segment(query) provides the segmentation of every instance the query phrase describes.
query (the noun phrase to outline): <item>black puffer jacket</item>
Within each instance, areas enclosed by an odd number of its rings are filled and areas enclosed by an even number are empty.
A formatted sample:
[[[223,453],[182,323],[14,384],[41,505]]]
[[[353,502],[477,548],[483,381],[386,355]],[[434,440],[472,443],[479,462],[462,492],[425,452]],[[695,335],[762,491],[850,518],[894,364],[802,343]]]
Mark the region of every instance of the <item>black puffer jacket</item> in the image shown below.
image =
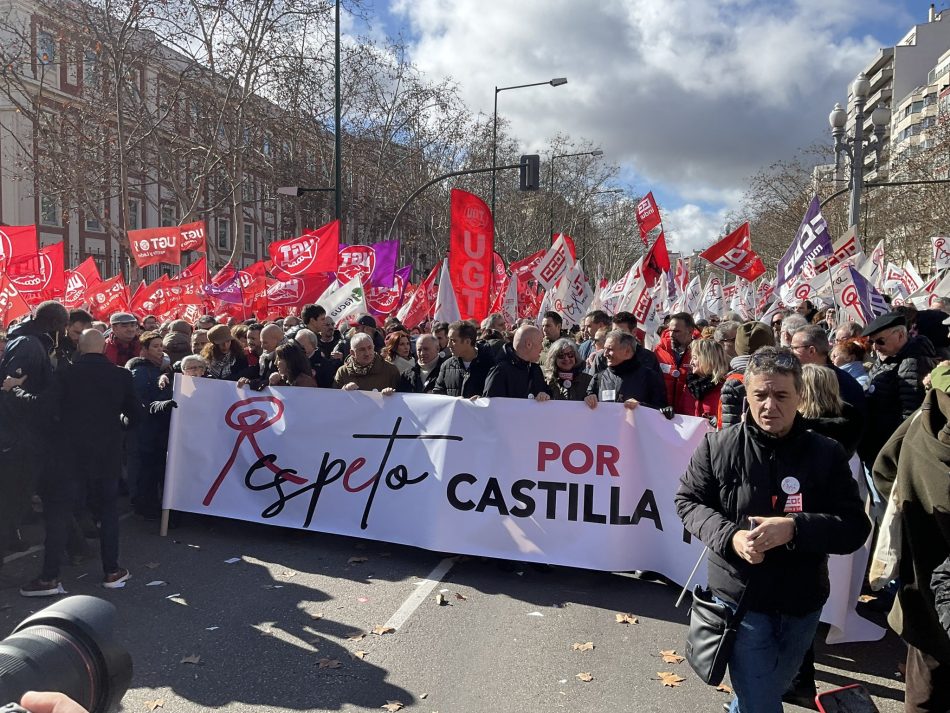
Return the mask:
[[[493,360],[488,349],[478,349],[475,359],[471,361],[467,370],[459,357],[453,356],[445,360],[441,367],[432,393],[465,398],[484,395],[486,379],[494,364]]]
[[[800,616],[821,609],[829,594],[827,555],[852,553],[866,541],[871,525],[864,511],[844,450],[836,442],[805,429],[799,417],[789,435],[777,439],[760,430],[751,419],[738,427],[708,434],[693,456],[675,498],[676,508],[688,531],[709,547],[709,586],[719,597],[736,603],[748,580],[750,588],[745,601],[750,610]],[[732,547],[733,535],[749,526],[750,516],[782,516],[788,496],[781,485],[785,478],[796,478],[802,498],[802,512],[795,514],[796,532],[792,548],[785,546],[767,551],[763,562],[754,566],[739,557]]]
[[[423,379],[423,373],[420,366],[417,362],[411,367],[403,371],[400,376],[400,384],[396,391],[403,393],[432,393],[440,373],[440,369],[446,360],[440,356],[433,367],[429,372],[427,377]]]
[[[941,565],[934,570],[931,582],[931,587],[934,595],[935,605],[939,620],[948,636],[950,636],[950,556]]]
[[[913,338],[895,355],[874,364],[869,373],[870,382],[866,392],[866,410],[867,424],[859,448],[859,454],[866,463],[873,463],[879,451],[902,422],[917,410],[923,402],[925,391],[922,384],[923,377],[935,367],[936,357],[932,344],[926,338]]]
[[[750,357],[749,355],[733,357],[730,364],[731,370],[727,375],[721,390],[721,403],[722,417],[719,423],[720,430],[727,427],[740,424],[746,407],[746,391],[743,378],[735,378],[734,375],[743,376]]]
[[[28,376],[22,386],[23,390],[32,394],[42,393],[51,383],[53,371],[50,355],[54,345],[51,337],[40,328],[33,319],[29,318],[9,329],[6,349],[0,362],[0,383],[7,376]]]
[[[609,367],[593,376],[587,388],[587,395],[596,395],[599,401],[608,401],[623,402],[629,399],[635,399],[643,405],[659,409],[667,406],[666,388],[660,372],[648,367],[634,357],[623,362],[615,367]]]
[[[537,363],[529,363],[519,357],[510,344],[506,344],[503,348],[501,357],[497,364],[490,370],[486,378],[484,391],[483,395],[489,397],[527,398],[536,396],[540,393],[550,394],[541,369]]]

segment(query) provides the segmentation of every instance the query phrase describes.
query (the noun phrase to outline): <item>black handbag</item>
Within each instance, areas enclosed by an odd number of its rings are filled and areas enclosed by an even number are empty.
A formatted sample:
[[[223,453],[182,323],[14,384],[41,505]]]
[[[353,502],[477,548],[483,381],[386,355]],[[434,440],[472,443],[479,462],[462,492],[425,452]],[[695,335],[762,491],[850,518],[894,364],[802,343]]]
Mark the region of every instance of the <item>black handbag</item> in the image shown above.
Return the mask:
[[[697,585],[694,589],[685,649],[686,659],[696,674],[706,683],[717,687],[723,680],[741,619],[744,613],[743,602],[745,590],[741,596],[735,611],[729,605],[715,600],[710,590],[704,589]]]

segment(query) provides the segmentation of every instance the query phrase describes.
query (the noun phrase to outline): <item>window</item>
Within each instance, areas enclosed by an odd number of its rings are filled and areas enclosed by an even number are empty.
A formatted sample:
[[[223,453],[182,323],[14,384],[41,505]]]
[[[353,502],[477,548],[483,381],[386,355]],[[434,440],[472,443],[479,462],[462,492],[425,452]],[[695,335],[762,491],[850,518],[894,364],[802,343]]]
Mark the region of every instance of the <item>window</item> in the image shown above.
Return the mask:
[[[40,224],[50,226],[61,226],[61,217],[57,200],[53,197],[45,195],[41,195],[40,200]]]
[[[132,230],[136,230],[140,228],[140,217],[141,205],[139,200],[135,198],[130,198],[128,201],[128,228]]]
[[[220,249],[225,250],[229,249],[229,221],[226,219],[218,219],[217,224],[217,247]]]
[[[56,39],[52,33],[45,31],[40,31],[37,36],[37,59],[41,65],[49,65],[55,63],[56,59]]]
[[[173,226],[176,222],[174,213],[175,213],[173,205],[161,205],[161,226]]]
[[[270,158],[271,152],[271,146],[269,137],[265,135],[263,140],[262,149],[263,155]]]
[[[89,232],[103,232],[102,225],[98,219],[94,217],[85,217],[85,230]]]
[[[269,245],[270,243],[274,241],[274,228],[266,228],[264,232],[265,236],[265,243]]]
[[[255,193],[254,188],[253,179],[247,176],[242,186],[242,197],[245,202],[250,202],[254,200],[254,195]]]
[[[83,81],[85,85],[95,88],[99,86],[99,66],[97,53],[91,49],[87,49],[84,54],[83,65]]]
[[[244,252],[247,253],[253,253],[253,226],[246,224],[243,226]]]

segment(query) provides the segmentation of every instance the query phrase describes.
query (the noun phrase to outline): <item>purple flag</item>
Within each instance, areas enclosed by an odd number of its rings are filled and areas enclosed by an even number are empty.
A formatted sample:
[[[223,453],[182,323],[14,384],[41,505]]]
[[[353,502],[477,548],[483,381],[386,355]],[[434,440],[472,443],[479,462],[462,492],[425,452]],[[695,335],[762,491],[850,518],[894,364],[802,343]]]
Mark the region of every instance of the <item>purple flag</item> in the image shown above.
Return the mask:
[[[799,273],[806,261],[813,260],[820,256],[833,254],[832,243],[828,230],[827,224],[821,213],[818,199],[816,195],[812,200],[793,241],[788,250],[778,264],[777,268],[776,287],[785,284]]]
[[[389,289],[394,286],[396,267],[399,251],[399,241],[395,240],[368,245],[341,245],[339,252],[339,266],[337,272],[337,278],[341,284],[345,284],[349,281],[358,276],[365,287],[375,286]]]
[[[212,279],[211,283],[206,284],[204,287],[205,294],[210,297],[218,299],[225,303],[236,304],[243,304],[243,295],[240,277],[240,273],[229,264],[215,275]]]

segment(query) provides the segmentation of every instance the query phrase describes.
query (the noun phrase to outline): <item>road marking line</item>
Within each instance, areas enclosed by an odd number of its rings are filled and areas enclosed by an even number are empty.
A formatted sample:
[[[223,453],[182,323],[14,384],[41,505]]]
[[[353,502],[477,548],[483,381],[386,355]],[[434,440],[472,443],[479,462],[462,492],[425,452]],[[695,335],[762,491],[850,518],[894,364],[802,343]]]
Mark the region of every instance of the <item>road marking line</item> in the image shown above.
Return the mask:
[[[454,556],[441,560],[425,579],[418,583],[416,589],[403,603],[387,622],[383,625],[398,630],[409,618],[419,606],[429,595],[451,569],[457,560]]]

